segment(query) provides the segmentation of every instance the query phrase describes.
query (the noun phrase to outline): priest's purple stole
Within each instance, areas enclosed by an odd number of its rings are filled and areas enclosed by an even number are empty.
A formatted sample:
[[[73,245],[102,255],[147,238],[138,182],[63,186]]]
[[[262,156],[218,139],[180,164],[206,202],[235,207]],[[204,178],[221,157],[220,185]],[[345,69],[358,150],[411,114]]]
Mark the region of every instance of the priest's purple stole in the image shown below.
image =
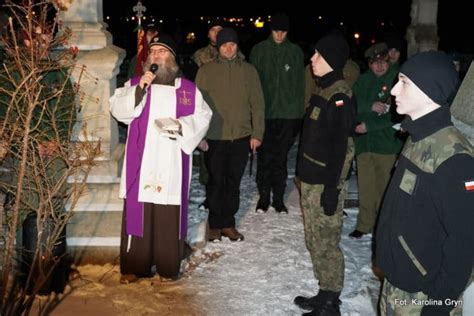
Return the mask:
[[[138,194],[139,190],[141,165],[145,144],[149,116],[151,96],[151,92],[148,92],[146,102],[141,114],[130,123],[126,152],[126,234],[143,237],[143,209],[144,203],[138,201]],[[188,203],[190,172],[189,165],[190,157],[181,150],[182,162],[181,201],[180,213],[179,236],[180,240],[186,238],[187,234],[187,225]],[[195,109],[195,99],[196,87],[193,83],[181,77],[181,85],[176,91],[176,117],[178,118],[193,114]],[[132,86],[137,85],[141,77],[134,77],[131,81]]]

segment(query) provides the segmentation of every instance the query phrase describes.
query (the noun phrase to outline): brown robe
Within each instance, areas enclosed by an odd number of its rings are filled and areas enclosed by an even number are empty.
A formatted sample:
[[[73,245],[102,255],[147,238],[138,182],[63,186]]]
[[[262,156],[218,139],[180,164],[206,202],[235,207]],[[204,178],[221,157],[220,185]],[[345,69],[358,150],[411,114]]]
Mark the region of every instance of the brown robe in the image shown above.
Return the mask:
[[[160,276],[168,278],[179,278],[181,260],[190,255],[192,250],[184,240],[179,240],[179,205],[160,205],[149,203],[144,203],[144,226],[143,237],[131,236],[131,242],[129,251],[127,253],[127,248],[129,236],[126,233],[125,203],[122,219],[121,244],[120,247],[120,268],[122,274],[134,274],[140,277],[152,277],[151,266],[156,265],[156,271]]]

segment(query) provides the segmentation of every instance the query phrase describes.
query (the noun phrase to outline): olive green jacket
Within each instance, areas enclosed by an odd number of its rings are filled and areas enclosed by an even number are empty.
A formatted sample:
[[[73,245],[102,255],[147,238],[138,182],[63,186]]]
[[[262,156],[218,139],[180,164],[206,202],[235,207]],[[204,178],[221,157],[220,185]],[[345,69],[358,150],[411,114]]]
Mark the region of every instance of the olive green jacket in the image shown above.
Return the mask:
[[[233,140],[248,136],[257,139],[262,140],[264,131],[264,102],[262,90],[259,77],[255,68],[238,56],[231,61],[223,59],[219,56],[216,60],[202,66],[198,71],[195,82],[203,94],[206,101],[212,109],[213,114],[208,132],[206,138],[216,140]]]

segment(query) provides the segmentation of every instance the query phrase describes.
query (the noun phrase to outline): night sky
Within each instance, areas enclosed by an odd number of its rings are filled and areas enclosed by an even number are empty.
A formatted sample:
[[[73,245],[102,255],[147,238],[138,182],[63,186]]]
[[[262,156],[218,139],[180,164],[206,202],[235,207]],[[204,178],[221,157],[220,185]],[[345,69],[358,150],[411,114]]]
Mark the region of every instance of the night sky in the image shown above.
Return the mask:
[[[177,6],[178,3],[167,3],[164,10],[162,1],[152,0],[142,0],[142,4],[148,7],[145,16],[154,15],[156,20],[162,20],[160,26],[162,31],[173,36],[178,43],[181,54],[186,56],[191,54],[197,49],[207,44],[207,19],[214,17],[237,17],[246,19],[245,25],[233,26],[238,32],[241,49],[247,57],[252,46],[270,35],[268,24],[263,29],[256,29],[247,19],[260,16],[265,20],[267,16],[280,12],[286,13],[290,18],[291,23],[289,35],[290,40],[300,45],[305,53],[307,61],[312,53],[311,45],[328,32],[336,28],[344,32],[352,48],[351,54],[354,59],[363,59],[363,52],[375,41],[381,41],[389,34],[397,33],[403,36],[410,23],[411,0],[351,0],[347,1],[335,0],[313,1],[311,7],[287,0],[288,5],[278,6],[260,1],[251,6],[235,2],[205,4],[201,1],[190,5],[188,1],[181,1],[181,6]],[[438,21],[439,49],[449,52],[456,51],[471,58],[474,56],[474,29],[472,12],[465,8],[466,2],[459,0],[438,0]],[[103,0],[104,19],[114,39],[114,44],[127,50],[128,55],[134,54],[136,49],[136,21],[126,21],[126,17],[130,18],[135,13],[131,10],[138,0]],[[185,35],[193,31],[196,37],[194,42],[186,42]],[[353,35],[356,31],[361,34],[360,40],[355,40]],[[205,21],[200,20],[201,16],[205,17]],[[172,4],[176,9],[169,9]],[[143,23],[150,23],[149,19]]]
[[[289,38],[300,45],[308,56],[312,53],[309,46],[314,43],[327,32],[337,28],[345,32],[353,50],[353,54],[362,54],[372,41],[381,41],[386,34],[396,32],[404,35],[407,26],[411,22],[409,17],[411,0],[396,0],[397,7],[386,11],[380,1],[342,1],[334,0],[330,1],[323,6],[318,2],[311,5],[315,8],[311,10],[306,6],[262,6],[245,7],[232,2],[226,3],[226,8],[220,8],[223,4],[205,7],[196,6],[192,7],[187,6],[185,10],[180,10],[163,9],[159,1],[142,0],[142,4],[148,8],[144,15],[152,14],[156,17],[163,20],[161,27],[163,31],[172,35],[177,40],[182,54],[190,54],[207,43],[207,30],[206,23],[200,20],[201,15],[207,18],[219,16],[248,18],[261,16],[263,18],[278,12],[285,12],[290,18],[291,23]],[[104,0],[104,19],[109,25],[109,29],[114,36],[114,43],[118,46],[125,48],[131,52],[135,46],[133,29],[136,25],[136,21],[125,21],[124,17],[133,15],[132,7],[136,4],[137,0],[126,0],[120,1],[120,7],[115,0]],[[241,49],[246,55],[254,44],[268,37],[269,33],[268,25],[262,29],[257,29],[247,21],[246,26],[233,27],[238,31]],[[184,35],[192,31],[196,33],[196,41],[192,44],[184,42]],[[353,39],[353,35],[356,31],[361,33],[362,37],[357,42]],[[375,9],[378,14],[368,14]],[[228,8],[234,4],[236,8]],[[322,15],[321,21],[317,18]]]
[[[313,2],[311,8],[297,4],[293,6],[288,5],[279,7],[266,3],[250,7],[234,2],[227,2],[224,9],[224,4],[216,4],[204,6],[193,5],[189,6],[187,1],[185,9],[164,9],[161,1],[149,0],[142,0],[142,4],[147,7],[146,15],[152,14],[158,18],[163,19],[161,26],[164,32],[173,35],[180,45],[182,53],[187,54],[200,47],[206,45],[207,39],[207,31],[205,22],[200,21],[200,16],[209,17],[219,16],[244,18],[270,15],[279,12],[287,13],[291,19],[290,39],[299,44],[304,50],[326,33],[335,28],[339,28],[345,32],[353,50],[353,54],[359,54],[374,41],[381,41],[388,33],[397,33],[404,35],[407,27],[411,21],[410,16],[411,0],[398,0],[384,1],[380,0],[348,1],[333,0]],[[440,49],[448,51],[457,51],[467,54],[474,54],[474,47],[472,18],[459,18],[470,13],[462,9],[462,1],[454,0],[439,0],[438,21],[438,31],[440,38]],[[137,4],[137,0],[121,0],[119,6],[117,0],[103,0],[104,12],[104,19],[109,25],[109,30],[114,36],[114,43],[132,52],[135,38],[133,31],[137,21],[128,21],[119,18],[133,15],[132,7]],[[254,44],[267,37],[269,33],[268,27],[258,30],[253,27],[236,27],[240,37],[240,45],[245,54]],[[193,44],[183,43],[185,34],[192,31],[196,33],[196,40]],[[353,32],[361,32],[361,39],[356,42],[353,37]],[[323,20],[318,20],[318,16],[322,16]],[[344,26],[340,26],[340,22],[344,22]],[[465,29],[470,29],[467,34]]]

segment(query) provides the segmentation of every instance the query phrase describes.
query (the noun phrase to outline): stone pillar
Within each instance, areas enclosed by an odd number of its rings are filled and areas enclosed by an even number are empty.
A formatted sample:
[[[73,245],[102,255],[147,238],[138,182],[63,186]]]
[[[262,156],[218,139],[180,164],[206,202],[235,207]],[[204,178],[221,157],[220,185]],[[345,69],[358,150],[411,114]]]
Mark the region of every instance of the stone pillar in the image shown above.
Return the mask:
[[[473,108],[474,100],[474,63],[472,63],[466,74],[454,100],[453,101],[451,108],[452,115],[464,123],[474,128],[474,106]]]
[[[85,123],[90,140],[100,140],[102,155],[96,159],[96,164],[93,168],[87,180],[87,191],[80,199],[74,209],[75,213],[67,227],[67,240],[69,251],[77,262],[111,262],[117,257],[119,248],[121,215],[123,202],[118,197],[119,173],[124,150],[124,146],[118,145],[118,124],[109,112],[109,99],[116,87],[116,76],[125,55],[125,50],[112,45],[112,35],[105,29],[106,25],[103,21],[102,0],[73,0],[68,10],[61,13],[60,18],[62,27],[69,27],[72,31],[72,36],[69,41],[70,45],[78,47],[77,66],[73,73],[73,80],[79,81],[81,89],[82,109],[78,117],[78,123],[75,130],[77,134]]]
[[[79,47],[79,52],[77,60],[78,65],[73,74],[75,80],[80,79],[81,89],[84,93],[80,118],[87,122],[88,131],[94,139],[100,139],[104,158],[110,158],[118,143],[118,130],[116,121],[111,119],[108,100],[116,87],[116,76],[119,71],[119,67],[125,55],[124,50],[112,45],[112,35],[105,29],[106,25],[103,21],[102,0],[74,0],[67,11],[62,11],[60,18],[63,27],[69,27],[73,32],[68,44]],[[84,71],[79,67],[85,65]]]
[[[406,38],[408,45],[407,53],[409,57],[419,52],[431,50],[437,50],[439,39],[437,33],[437,20],[438,0],[413,0],[411,10],[411,24],[408,28]]]

